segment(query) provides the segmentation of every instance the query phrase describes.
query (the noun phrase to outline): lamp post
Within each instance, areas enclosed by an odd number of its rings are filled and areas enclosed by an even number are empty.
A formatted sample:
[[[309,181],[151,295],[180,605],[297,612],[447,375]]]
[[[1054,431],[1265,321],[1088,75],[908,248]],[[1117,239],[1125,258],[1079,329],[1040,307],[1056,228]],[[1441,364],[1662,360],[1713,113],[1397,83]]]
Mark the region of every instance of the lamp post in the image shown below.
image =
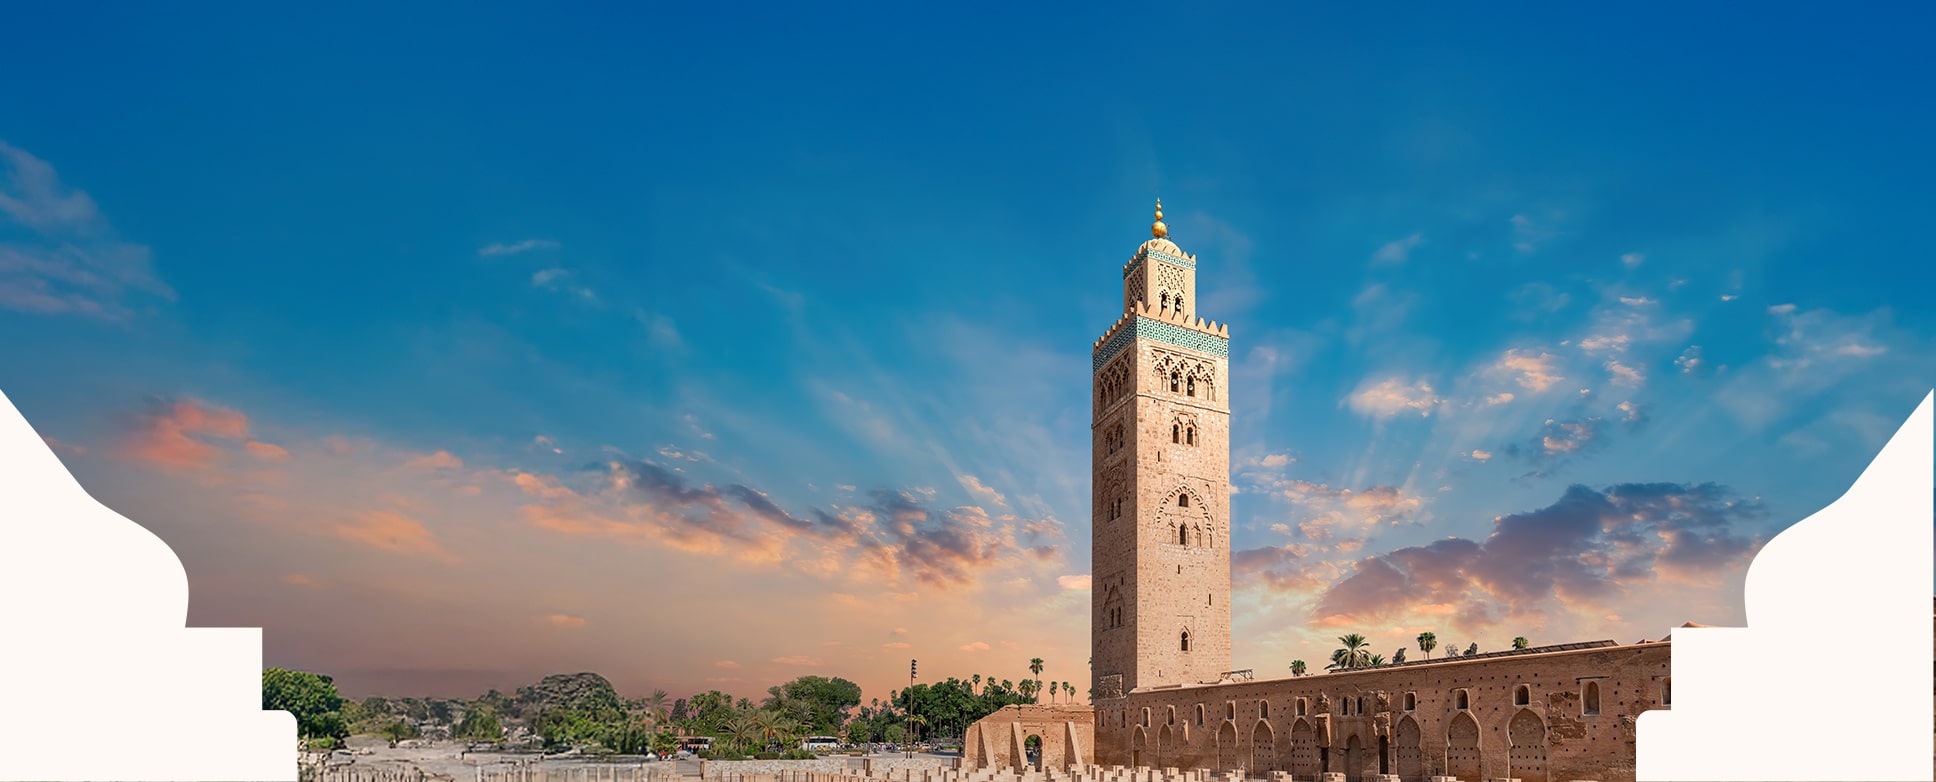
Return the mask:
[[[907,691],[907,738],[909,742],[907,754],[907,758],[911,759],[913,755],[912,749],[913,733],[912,725],[913,707],[912,690],[916,676],[916,665],[918,661],[911,659],[910,666],[910,685]]]

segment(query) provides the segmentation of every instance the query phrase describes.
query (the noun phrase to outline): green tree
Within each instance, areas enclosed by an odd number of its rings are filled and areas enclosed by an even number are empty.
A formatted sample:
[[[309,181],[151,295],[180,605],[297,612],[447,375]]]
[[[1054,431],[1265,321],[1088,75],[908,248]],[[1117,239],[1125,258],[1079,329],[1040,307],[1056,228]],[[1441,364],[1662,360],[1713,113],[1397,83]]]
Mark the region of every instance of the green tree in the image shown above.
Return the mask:
[[[1345,647],[1334,651],[1331,664],[1327,669],[1349,669],[1365,667],[1369,664],[1372,656],[1368,649],[1368,640],[1362,634],[1352,633],[1338,639]]]
[[[1042,658],[1037,657],[1030,660],[1029,667],[1032,675],[1036,676],[1040,675],[1045,666]]]
[[[456,737],[465,739],[496,742],[502,738],[503,733],[501,723],[492,707],[479,705],[469,710],[455,728],[454,733]]]
[[[1076,690],[1073,684],[1069,682],[1063,682],[1064,693],[1070,698],[1072,703],[1076,694]]]
[[[1365,667],[1381,667],[1387,663],[1383,655],[1378,655],[1374,654],[1369,657],[1366,662]]]
[[[403,719],[395,719],[382,729],[380,735],[388,740],[390,747],[395,748],[400,741],[414,737],[417,733],[415,728]]]
[[[1517,636],[1512,641],[1512,648],[1516,650],[1522,650],[1528,648],[1529,644],[1529,640],[1523,636]]]
[[[979,694],[981,686],[982,678],[982,674],[974,674],[972,680],[975,694]]]
[[[290,712],[297,720],[299,736],[306,739],[314,738],[343,739],[349,735],[349,725],[340,712],[344,703],[329,676],[276,668],[264,669],[262,704],[263,710],[277,710]]]
[[[652,734],[647,747],[652,751],[662,756],[675,752],[678,746],[678,739],[671,731],[659,731]]]
[[[1307,668],[1305,661],[1298,659],[1293,661],[1290,667],[1294,676],[1304,676]]]
[[[803,676],[788,683],[770,688],[768,697],[761,706],[776,711],[806,730],[816,734],[831,734],[848,721],[850,711],[861,703],[861,688],[853,682],[839,677]]]
[[[857,718],[846,726],[844,735],[848,743],[858,745],[871,742],[873,738],[871,726],[868,721]]]
[[[1437,639],[1436,634],[1428,631],[1419,634],[1416,639],[1419,647],[1429,661],[1431,652],[1437,647]]]

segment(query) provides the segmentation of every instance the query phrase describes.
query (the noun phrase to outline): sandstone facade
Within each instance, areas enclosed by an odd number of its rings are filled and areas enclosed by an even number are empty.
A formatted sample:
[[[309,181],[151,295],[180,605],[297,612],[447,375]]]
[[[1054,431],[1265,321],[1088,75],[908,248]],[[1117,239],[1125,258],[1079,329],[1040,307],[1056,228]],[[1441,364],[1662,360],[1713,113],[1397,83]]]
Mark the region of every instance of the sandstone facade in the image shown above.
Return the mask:
[[[1212,770],[1259,778],[1313,780],[1332,773],[1356,782],[1371,773],[1420,782],[1430,778],[1633,781],[1634,719],[1641,711],[1669,706],[1669,644],[1594,642],[1263,681],[1231,671],[1229,502],[1230,424],[1228,329],[1196,315],[1196,260],[1167,239],[1160,212],[1153,233],[1124,267],[1124,315],[1094,343],[1092,707],[1059,707],[1055,720],[1087,722],[1094,745],[1046,749],[1078,731],[1024,723],[1021,714],[995,714],[972,728],[963,768],[990,773],[1018,767],[1017,735],[1037,730],[1044,743],[1043,772],[1128,767],[1116,775],[1141,778],[1147,769]]]

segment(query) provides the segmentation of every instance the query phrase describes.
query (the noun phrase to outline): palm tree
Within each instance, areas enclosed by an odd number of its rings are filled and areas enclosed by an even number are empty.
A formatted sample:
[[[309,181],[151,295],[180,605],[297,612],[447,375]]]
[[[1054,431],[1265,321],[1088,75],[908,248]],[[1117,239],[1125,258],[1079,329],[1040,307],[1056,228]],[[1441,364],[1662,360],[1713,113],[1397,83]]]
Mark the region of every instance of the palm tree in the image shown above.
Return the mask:
[[[1032,675],[1039,676],[1044,668],[1044,662],[1042,658],[1037,657],[1030,660],[1029,667]],[[1041,690],[1039,679],[1029,688],[1028,695],[1033,695]]]
[[[1047,690],[1051,698],[1051,704],[1055,704],[1057,696],[1060,694],[1061,686],[1059,681],[1053,681],[1049,683]]]
[[[909,719],[910,724],[914,727],[915,733],[910,739],[918,743],[920,736],[920,729],[928,725],[927,720],[923,715],[912,715]]]
[[[1512,641],[1512,647],[1516,650],[1522,650],[1528,648],[1529,644],[1529,640],[1523,636],[1517,636]]]
[[[1063,687],[1066,695],[1070,698],[1072,703],[1076,694],[1076,690],[1072,683],[1068,682],[1064,682]]]
[[[1380,667],[1386,664],[1386,661],[1383,655],[1372,655],[1368,660],[1365,667]]]
[[[754,715],[753,721],[758,733],[758,738],[766,742],[768,746],[779,741],[781,733],[781,718],[777,713],[769,710],[761,710]]]
[[[981,674],[975,674],[972,678],[973,685],[972,694],[979,695],[981,686],[982,678]]]
[[[1437,647],[1437,639],[1434,633],[1427,631],[1419,634],[1416,639],[1419,647],[1429,661],[1432,650]]]
[[[760,728],[750,716],[742,713],[729,719],[725,726],[727,736],[739,753],[745,753],[748,746],[759,738]]]
[[[1307,667],[1305,661],[1298,659],[1293,661],[1290,667],[1294,676],[1304,676]]]
[[[1332,667],[1337,668],[1357,668],[1364,667],[1369,663],[1371,656],[1368,650],[1368,640],[1362,634],[1352,633],[1338,639],[1345,647],[1334,652]]]

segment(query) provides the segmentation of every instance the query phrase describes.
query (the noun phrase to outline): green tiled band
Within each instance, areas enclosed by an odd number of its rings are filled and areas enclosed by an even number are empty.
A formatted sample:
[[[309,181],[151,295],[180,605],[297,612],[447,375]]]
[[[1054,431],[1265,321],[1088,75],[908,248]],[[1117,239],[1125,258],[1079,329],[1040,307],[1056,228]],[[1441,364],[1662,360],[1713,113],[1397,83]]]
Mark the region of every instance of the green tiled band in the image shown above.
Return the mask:
[[[1093,360],[1092,372],[1099,370],[1135,340],[1140,337],[1228,359],[1228,339],[1163,321],[1137,316],[1133,321],[1118,331],[1105,343],[1096,350]]]
[[[1126,278],[1140,268],[1146,256],[1152,256],[1160,260],[1174,265],[1193,270],[1196,268],[1196,261],[1187,258],[1171,255],[1157,250],[1149,250],[1143,255],[1138,255],[1122,274]]]

